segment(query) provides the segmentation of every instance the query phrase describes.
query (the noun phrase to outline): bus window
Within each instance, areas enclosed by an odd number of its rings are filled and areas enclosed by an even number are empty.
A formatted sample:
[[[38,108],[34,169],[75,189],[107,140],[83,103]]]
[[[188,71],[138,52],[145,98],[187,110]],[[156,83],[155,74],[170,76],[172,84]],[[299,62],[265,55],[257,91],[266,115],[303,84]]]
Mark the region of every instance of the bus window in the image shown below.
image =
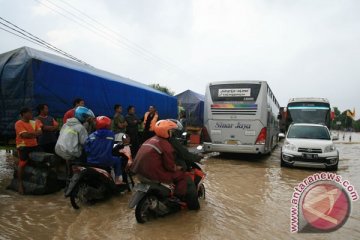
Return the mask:
[[[243,83],[245,84],[226,84],[214,85],[210,86],[210,91],[211,97],[213,102],[244,102],[249,101],[253,102],[256,101],[260,90],[261,86],[260,84],[247,84]]]

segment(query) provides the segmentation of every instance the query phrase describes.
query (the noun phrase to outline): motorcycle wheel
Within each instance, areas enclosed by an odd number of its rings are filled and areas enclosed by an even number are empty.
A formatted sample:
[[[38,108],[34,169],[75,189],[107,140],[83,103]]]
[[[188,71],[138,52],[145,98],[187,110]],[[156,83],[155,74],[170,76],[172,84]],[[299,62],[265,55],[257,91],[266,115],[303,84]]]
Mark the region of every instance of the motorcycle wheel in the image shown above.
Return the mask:
[[[80,207],[80,205],[82,205],[87,202],[85,195],[85,194],[87,190],[87,185],[84,183],[80,183],[74,188],[70,195],[70,200],[71,204],[74,209],[79,209]]]
[[[157,204],[157,197],[156,197],[152,195],[148,195],[150,196],[146,196],[142,199],[140,201],[137,205],[135,211],[135,216],[138,223],[144,223],[150,220],[150,219],[153,214],[152,209],[155,209]]]
[[[198,198],[201,199],[205,199],[205,194],[206,196],[205,192],[206,193],[204,184],[202,184],[199,186],[198,193]]]

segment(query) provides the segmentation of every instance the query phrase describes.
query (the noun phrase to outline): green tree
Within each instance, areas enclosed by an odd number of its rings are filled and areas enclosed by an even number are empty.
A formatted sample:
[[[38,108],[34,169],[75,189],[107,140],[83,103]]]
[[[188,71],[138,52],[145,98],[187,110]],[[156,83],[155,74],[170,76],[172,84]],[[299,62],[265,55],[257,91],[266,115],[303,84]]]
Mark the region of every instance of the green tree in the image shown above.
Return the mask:
[[[165,93],[171,96],[174,96],[175,92],[168,88],[169,87],[162,86],[158,84],[150,84],[149,86],[155,89]]]
[[[342,126],[338,126],[336,123],[339,121],[341,121],[340,118],[341,114],[340,110],[336,107],[334,107],[334,119],[331,123],[331,129],[338,129]]]
[[[346,110],[341,114],[342,116],[342,126],[345,128],[352,128],[353,124],[353,119],[347,116],[347,112],[350,110]]]
[[[347,116],[347,111],[349,111],[350,110],[346,110],[341,113],[341,111],[336,107],[334,107],[335,118],[334,119],[331,124],[331,128],[334,129],[346,129],[353,128],[354,131],[359,132],[360,132],[360,119],[356,120],[354,120],[351,118]],[[336,125],[337,122],[341,122],[341,125]]]
[[[354,121],[353,126],[355,132],[360,132],[360,119],[356,121]]]

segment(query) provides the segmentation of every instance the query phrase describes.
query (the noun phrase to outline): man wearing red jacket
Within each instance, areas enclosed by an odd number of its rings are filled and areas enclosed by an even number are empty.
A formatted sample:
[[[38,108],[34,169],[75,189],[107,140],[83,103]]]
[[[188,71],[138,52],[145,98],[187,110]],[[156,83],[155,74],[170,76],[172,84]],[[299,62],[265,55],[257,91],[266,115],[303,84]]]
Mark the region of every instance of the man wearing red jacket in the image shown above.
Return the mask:
[[[173,131],[174,131],[178,128],[177,124],[170,120],[160,120],[155,124],[154,129],[156,136],[149,139],[142,145],[137,154],[133,164],[132,170],[133,172],[151,180],[166,183],[173,183],[176,185],[175,190],[176,195],[187,203],[188,209],[192,210],[196,210],[200,208],[196,191],[194,192],[195,187],[193,181],[180,169],[182,168],[175,165],[175,151],[174,149],[168,140],[171,136]]]
[[[76,98],[73,102],[73,108],[67,111],[64,115],[63,119],[63,123],[64,125],[67,121],[67,119],[72,118],[75,116],[75,112],[76,108],[80,106],[84,107],[85,105],[84,100],[80,98]]]

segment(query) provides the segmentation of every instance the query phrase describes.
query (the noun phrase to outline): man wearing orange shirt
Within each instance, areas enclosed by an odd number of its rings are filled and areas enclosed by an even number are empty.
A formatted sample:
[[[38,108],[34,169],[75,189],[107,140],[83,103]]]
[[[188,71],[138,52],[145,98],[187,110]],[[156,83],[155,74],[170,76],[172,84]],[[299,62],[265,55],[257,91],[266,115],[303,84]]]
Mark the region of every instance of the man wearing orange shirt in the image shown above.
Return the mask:
[[[32,120],[33,118],[32,112],[30,108],[22,108],[20,112],[21,117],[22,118],[15,123],[16,139],[16,145],[18,152],[19,157],[18,172],[18,179],[19,193],[22,194],[24,193],[23,179],[23,175],[24,169],[29,158],[29,152],[37,151],[38,145],[37,141],[37,137],[41,135],[42,131],[41,130],[41,125]]]
[[[158,113],[156,110],[155,106],[149,106],[149,111],[145,113],[144,117],[143,128],[143,142],[152,137],[155,136],[154,129],[154,127],[159,118]]]

